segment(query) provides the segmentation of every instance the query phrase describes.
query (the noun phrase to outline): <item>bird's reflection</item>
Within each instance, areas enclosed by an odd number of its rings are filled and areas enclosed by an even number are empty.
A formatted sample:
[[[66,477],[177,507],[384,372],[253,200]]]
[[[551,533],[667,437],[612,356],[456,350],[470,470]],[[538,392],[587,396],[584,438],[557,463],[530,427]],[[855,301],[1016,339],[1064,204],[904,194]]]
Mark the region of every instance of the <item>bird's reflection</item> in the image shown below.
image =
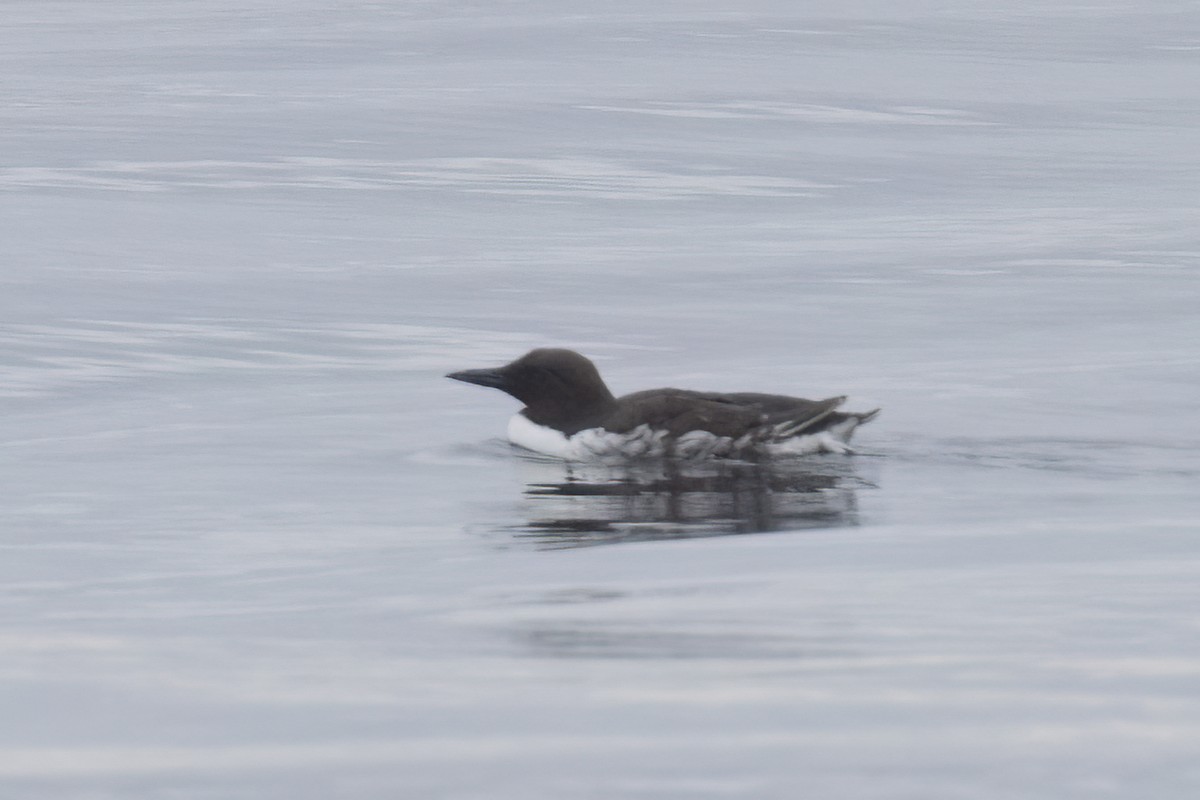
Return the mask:
[[[857,525],[856,489],[870,485],[858,476],[851,458],[819,458],[754,463],[661,461],[618,465],[559,465],[557,475],[544,470],[528,477],[525,492],[528,521],[514,533],[545,547],[568,547],[634,541]]]

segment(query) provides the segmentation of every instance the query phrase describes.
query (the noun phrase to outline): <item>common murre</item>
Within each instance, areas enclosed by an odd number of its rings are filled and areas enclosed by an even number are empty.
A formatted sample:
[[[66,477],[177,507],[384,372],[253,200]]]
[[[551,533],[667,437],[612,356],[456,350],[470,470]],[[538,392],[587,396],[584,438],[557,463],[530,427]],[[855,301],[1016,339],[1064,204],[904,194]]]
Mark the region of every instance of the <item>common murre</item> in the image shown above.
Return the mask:
[[[836,412],[846,397],[837,397],[816,401],[780,395],[753,393],[715,393],[663,388],[614,397],[589,359],[569,349],[537,348],[508,364],[497,368],[464,370],[446,375],[451,379],[502,390],[526,405],[508,422],[508,440],[530,450],[570,460],[671,456],[683,458],[851,452],[846,442],[858,426],[874,418],[880,409],[859,413]]]

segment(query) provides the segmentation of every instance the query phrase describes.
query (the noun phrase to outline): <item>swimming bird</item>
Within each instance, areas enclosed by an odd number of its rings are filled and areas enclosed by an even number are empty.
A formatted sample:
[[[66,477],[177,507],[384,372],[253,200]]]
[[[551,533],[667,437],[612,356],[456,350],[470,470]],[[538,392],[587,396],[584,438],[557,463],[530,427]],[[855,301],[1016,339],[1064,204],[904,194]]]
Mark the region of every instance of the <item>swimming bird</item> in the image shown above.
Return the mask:
[[[796,455],[821,452],[851,453],[847,442],[856,428],[875,417],[879,409],[861,413],[837,412],[846,397],[836,397],[815,401],[787,396],[756,393],[720,393],[661,388],[614,397],[592,362],[581,354],[568,349],[538,348],[501,367],[453,372],[446,378],[502,390],[526,405],[509,422],[507,433],[511,443],[544,454],[576,461],[668,456],[682,458],[723,457],[743,458],[761,455]]]

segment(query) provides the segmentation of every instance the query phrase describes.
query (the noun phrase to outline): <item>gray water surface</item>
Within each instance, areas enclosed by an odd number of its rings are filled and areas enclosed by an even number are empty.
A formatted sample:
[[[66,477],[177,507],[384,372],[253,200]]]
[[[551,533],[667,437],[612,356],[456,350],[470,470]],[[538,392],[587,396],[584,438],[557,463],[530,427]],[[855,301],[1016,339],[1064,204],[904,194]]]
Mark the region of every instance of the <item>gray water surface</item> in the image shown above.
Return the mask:
[[[1200,391],[1200,91],[1200,8],[1194,3],[740,3],[605,3],[37,2],[14,0],[0,20],[0,689],[0,796],[27,799],[658,798],[1016,799],[1194,798],[1200,790]],[[851,397],[850,408],[885,410],[858,434],[859,455],[813,457],[782,465],[570,466],[521,454],[500,440],[513,400],[442,378],[450,370],[496,365],[539,345],[573,346],[595,359],[617,393],[658,386]]]

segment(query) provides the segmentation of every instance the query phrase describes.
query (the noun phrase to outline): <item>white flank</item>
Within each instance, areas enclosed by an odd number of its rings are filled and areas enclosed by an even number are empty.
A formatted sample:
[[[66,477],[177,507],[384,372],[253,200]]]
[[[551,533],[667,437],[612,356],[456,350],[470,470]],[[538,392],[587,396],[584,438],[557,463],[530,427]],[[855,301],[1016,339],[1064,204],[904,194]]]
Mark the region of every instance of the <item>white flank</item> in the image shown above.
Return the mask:
[[[510,418],[507,428],[507,435],[510,442],[535,452],[571,460],[571,445],[568,439],[560,432],[551,428],[535,424],[519,412]]]
[[[568,438],[560,432],[551,428],[535,424],[522,414],[516,414],[509,421],[507,433],[512,443],[533,451],[568,460],[583,461],[663,456],[666,450],[663,440],[666,435],[665,431],[653,432],[648,426],[643,425],[627,433],[613,433],[597,428],[580,431]]]
[[[735,454],[753,445],[749,436],[734,440],[704,431],[692,431],[682,435],[671,444],[666,437],[666,431],[654,431],[646,424],[625,433],[612,433],[599,428],[583,430],[569,437],[554,429],[536,424],[520,413],[509,419],[507,431],[509,441],[528,450],[571,461],[587,461],[649,457],[673,456],[686,459],[727,456]],[[850,419],[819,433],[794,436],[781,441],[759,443],[759,447],[768,454],[785,456],[821,453],[847,453],[852,451],[846,442],[858,424],[858,419]]]

